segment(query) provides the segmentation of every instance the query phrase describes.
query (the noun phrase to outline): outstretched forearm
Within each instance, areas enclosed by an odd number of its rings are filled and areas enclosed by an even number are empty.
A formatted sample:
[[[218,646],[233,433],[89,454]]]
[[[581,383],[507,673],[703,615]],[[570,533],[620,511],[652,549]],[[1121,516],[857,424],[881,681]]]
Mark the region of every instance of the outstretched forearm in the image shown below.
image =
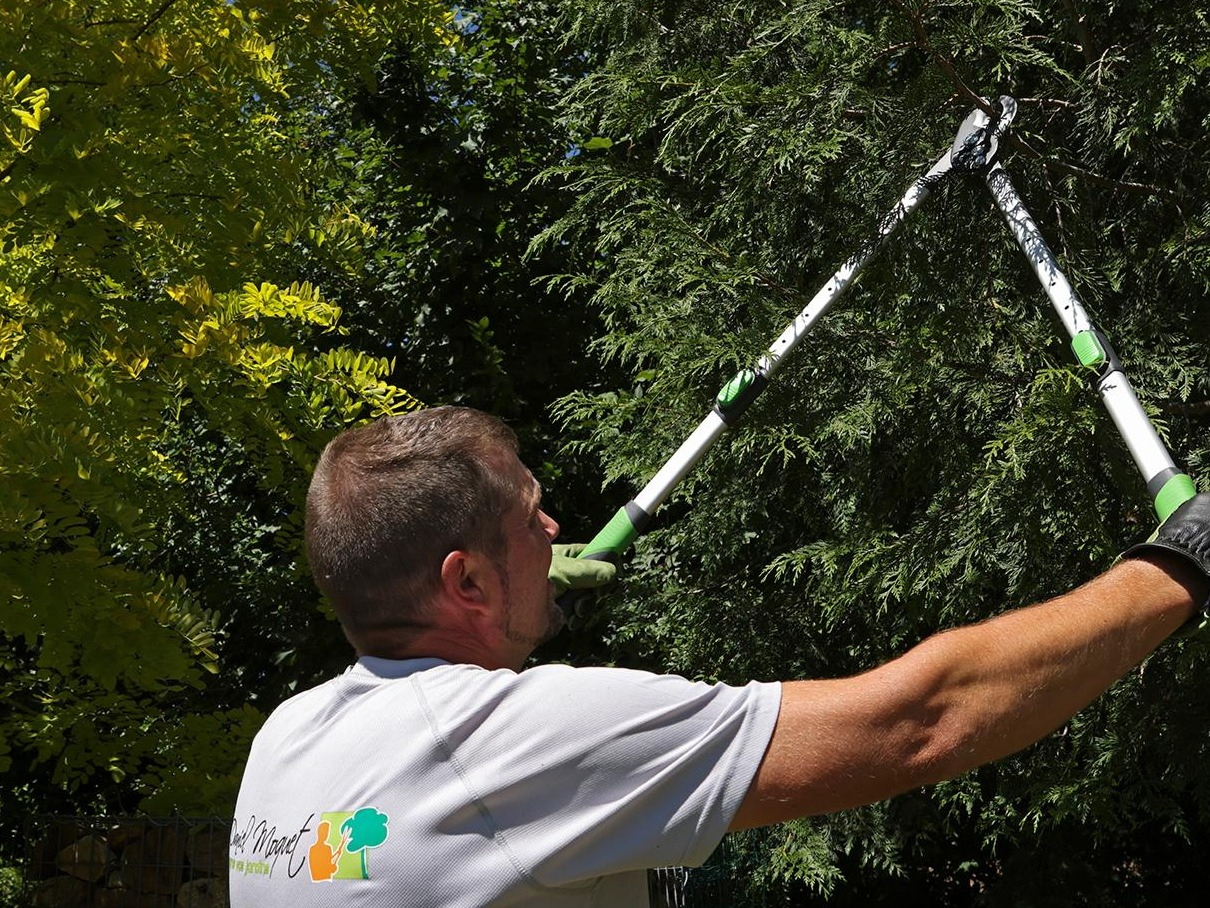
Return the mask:
[[[1172,558],[1126,560],[1108,573],[1055,600],[1005,614],[980,624],[939,634],[880,670],[888,676],[881,682],[904,691],[906,702],[924,704],[922,716],[930,726],[922,741],[908,740],[908,752],[903,755],[914,785],[947,779],[981,764],[1011,754],[1055,730],[1149,654],[1190,617],[1199,588],[1205,582]]]
[[[945,779],[1025,747],[1055,729],[1135,665],[1187,620],[1206,591],[1206,578],[1176,557],[1150,555],[1127,561],[1075,591],[1042,604],[1004,614],[981,623],[935,635],[892,662],[852,679],[785,683],[779,721],[762,764],[732,827],[753,826],[870,803],[909,789]]]

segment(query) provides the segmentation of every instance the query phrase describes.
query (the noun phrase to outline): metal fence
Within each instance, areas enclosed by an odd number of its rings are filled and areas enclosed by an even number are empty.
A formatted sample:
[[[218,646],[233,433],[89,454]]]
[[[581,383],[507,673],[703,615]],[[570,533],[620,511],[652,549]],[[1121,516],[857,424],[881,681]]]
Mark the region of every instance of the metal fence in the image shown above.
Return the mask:
[[[648,873],[650,908],[729,908],[732,904],[732,888],[722,863],[710,863],[700,868],[659,868]]]
[[[48,817],[37,820],[28,831],[28,858],[24,868],[26,904],[40,908],[227,908],[228,847],[231,821],[217,818],[105,819],[87,820],[75,817]]]

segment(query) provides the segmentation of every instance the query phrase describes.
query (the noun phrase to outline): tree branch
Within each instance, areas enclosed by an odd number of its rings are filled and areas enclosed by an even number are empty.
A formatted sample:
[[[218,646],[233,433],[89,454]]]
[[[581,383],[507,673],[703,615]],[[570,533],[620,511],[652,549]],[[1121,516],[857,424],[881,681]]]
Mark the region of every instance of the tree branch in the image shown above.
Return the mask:
[[[1164,412],[1197,418],[1210,416],[1210,400],[1197,402],[1185,403],[1170,402],[1159,404],[1159,409]]]
[[[1032,147],[1016,133],[1007,131],[1001,139],[1006,145],[1038,161],[1047,169],[1086,180],[1096,185],[1135,193],[1162,197],[1174,201],[1178,197],[1175,192],[1155,185],[1117,180],[1097,174],[1091,171],[1047,157]],[[995,115],[996,111],[989,102],[971,89],[960,76],[950,60],[933,49],[920,16],[907,9],[901,0],[892,0],[892,4],[907,18],[916,37],[917,47],[935,60],[955,88],[958,98],[964,98],[989,115]],[[1064,102],[1047,102],[1059,104]]]
[[[114,19],[87,21],[83,24],[85,28],[102,27],[116,25],[129,25],[134,24],[139,20],[127,18],[116,18]]]
[[[1009,132],[1002,137],[1007,145],[1040,162],[1044,168],[1083,179],[1100,186],[1141,194],[1159,196],[1175,202],[1178,197],[1177,192],[1155,185],[1113,179],[1062,161],[1048,157],[1031,146],[1017,134]]]
[[[938,62],[946,76],[955,87],[960,98],[964,98],[989,115],[994,115],[996,111],[989,101],[967,86],[950,60],[933,49],[920,16],[905,7],[902,0],[892,0],[892,5],[898,9],[910,22],[916,46]]]
[[[1086,16],[1077,9],[1074,0],[1063,0],[1063,6],[1069,13],[1077,41],[1085,60],[1086,65],[1090,66],[1094,64],[1100,55],[1097,51],[1092,35],[1086,24]]]
[[[142,26],[132,35],[132,40],[136,40],[148,31],[168,10],[177,0],[165,0],[160,6]]]
[[[1071,102],[1055,98],[1039,98],[1016,98],[1019,105],[1025,105],[1034,106],[1042,108],[1059,109],[1063,110],[1075,108],[1077,105]]]

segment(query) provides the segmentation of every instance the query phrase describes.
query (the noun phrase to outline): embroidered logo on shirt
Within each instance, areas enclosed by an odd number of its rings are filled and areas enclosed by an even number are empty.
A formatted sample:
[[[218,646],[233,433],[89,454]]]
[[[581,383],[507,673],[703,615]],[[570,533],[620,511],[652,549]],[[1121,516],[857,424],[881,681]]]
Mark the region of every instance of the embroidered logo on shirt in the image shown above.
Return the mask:
[[[388,816],[371,807],[365,807],[352,812],[326,812],[321,814],[316,829],[316,837],[308,851],[308,863],[311,880],[316,883],[344,879],[370,879],[368,851],[382,845],[388,837]]]

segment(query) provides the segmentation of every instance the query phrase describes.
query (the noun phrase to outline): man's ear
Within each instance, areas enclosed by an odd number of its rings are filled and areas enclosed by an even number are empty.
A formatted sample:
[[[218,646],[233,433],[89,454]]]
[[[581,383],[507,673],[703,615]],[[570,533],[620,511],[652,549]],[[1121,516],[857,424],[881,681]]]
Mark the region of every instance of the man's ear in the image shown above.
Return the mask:
[[[441,568],[441,587],[447,597],[465,607],[474,608],[485,608],[498,593],[500,583],[496,568],[490,559],[479,553],[462,550],[456,550],[446,555]]]

